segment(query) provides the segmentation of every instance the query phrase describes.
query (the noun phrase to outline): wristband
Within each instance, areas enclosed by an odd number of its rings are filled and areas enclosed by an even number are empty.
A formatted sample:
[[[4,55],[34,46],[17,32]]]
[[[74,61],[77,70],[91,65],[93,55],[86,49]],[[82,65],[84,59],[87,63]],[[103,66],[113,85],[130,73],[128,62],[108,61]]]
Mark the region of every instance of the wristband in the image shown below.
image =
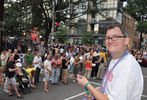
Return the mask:
[[[86,90],[87,95],[89,95],[89,90],[87,89],[87,85],[92,83],[88,82],[87,82],[85,86],[84,87],[85,91]]]

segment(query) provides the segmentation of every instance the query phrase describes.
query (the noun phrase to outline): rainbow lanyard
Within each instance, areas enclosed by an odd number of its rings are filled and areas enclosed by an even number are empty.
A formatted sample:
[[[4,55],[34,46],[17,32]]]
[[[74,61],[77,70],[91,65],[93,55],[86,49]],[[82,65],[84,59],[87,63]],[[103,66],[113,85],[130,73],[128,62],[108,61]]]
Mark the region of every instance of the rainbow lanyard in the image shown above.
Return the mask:
[[[104,93],[106,86],[108,82],[110,76],[112,72],[118,63],[128,54],[129,54],[129,53],[128,49],[127,51],[123,53],[123,54],[118,60],[110,71],[108,70],[106,71],[103,78],[101,87],[100,88],[100,92],[103,93]],[[106,76],[106,80],[105,78]],[[107,76],[107,74],[108,74],[108,75]]]

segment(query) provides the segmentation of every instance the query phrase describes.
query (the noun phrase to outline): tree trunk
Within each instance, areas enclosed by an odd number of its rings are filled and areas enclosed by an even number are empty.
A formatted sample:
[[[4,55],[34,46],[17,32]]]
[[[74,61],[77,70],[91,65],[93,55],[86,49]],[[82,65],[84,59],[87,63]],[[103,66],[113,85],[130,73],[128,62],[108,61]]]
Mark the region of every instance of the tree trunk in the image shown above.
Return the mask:
[[[140,50],[142,46],[141,45],[141,44],[143,40],[142,35],[142,31],[140,34],[140,40],[139,44],[139,48]]]
[[[45,31],[46,29],[45,34],[45,46],[48,51],[48,41],[49,43],[48,39],[49,41],[49,36],[51,32],[51,28],[52,26],[50,21],[48,22],[47,20],[45,23],[45,28],[46,26]]]
[[[0,0],[0,22],[3,22],[4,10],[4,0]],[[0,30],[0,52],[1,52],[3,48],[2,43],[3,45],[3,30]],[[3,25],[2,24],[2,26],[3,26]]]

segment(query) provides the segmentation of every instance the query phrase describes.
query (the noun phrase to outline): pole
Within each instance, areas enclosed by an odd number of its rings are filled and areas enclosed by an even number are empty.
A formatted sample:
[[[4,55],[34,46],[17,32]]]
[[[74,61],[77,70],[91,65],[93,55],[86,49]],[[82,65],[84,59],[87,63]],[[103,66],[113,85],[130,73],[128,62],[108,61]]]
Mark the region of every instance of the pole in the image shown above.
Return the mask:
[[[51,49],[53,53],[53,42],[54,32],[55,20],[55,0],[53,0],[53,4],[52,13],[52,24],[51,35],[50,39],[51,37]],[[52,55],[53,57],[53,54]]]

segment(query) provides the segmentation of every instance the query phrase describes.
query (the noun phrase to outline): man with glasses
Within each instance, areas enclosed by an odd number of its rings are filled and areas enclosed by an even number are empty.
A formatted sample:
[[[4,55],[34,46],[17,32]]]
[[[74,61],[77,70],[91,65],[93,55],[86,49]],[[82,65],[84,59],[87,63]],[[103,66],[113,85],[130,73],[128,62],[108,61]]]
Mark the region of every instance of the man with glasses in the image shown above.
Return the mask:
[[[106,45],[107,50],[111,53],[112,59],[109,65],[109,67],[107,71],[106,71],[102,81],[101,87],[97,90],[93,87],[92,86],[91,84],[85,77],[81,76],[78,77],[78,81],[80,85],[84,86],[85,89],[87,94],[89,94],[89,91],[93,96],[93,100],[141,100],[141,97],[143,89],[143,77],[140,65],[138,63],[135,58],[131,55],[127,49],[129,42],[129,38],[127,34],[127,31],[119,24],[114,24],[112,25],[111,25],[107,28],[106,35],[105,39]],[[89,98],[92,96],[88,97]]]

